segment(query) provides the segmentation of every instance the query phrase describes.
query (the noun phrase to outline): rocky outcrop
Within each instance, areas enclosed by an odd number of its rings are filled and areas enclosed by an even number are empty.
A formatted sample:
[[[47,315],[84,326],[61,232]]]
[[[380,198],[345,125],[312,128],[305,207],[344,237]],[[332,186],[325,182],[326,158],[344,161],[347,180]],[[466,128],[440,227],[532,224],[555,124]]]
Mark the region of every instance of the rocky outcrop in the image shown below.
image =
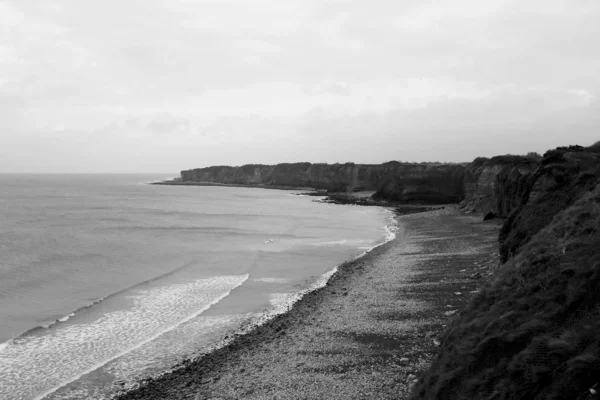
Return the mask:
[[[534,157],[505,155],[494,157],[490,159],[484,158],[477,158],[465,168],[464,183],[465,200],[461,203],[461,207],[468,212],[477,212],[485,214],[490,212],[501,217],[507,217],[513,209],[519,205],[522,199],[525,183],[528,177],[539,164],[539,159]]]
[[[335,192],[349,192],[361,190],[373,190],[378,192],[376,197],[380,200],[393,200],[408,203],[429,203],[433,204],[456,203],[464,198],[463,182],[464,166],[456,164],[409,164],[397,162],[390,162],[377,165],[348,163],[344,164],[320,164],[302,163],[267,165],[245,165],[240,167],[218,166],[181,171],[182,182],[195,182],[284,187],[308,187]]]

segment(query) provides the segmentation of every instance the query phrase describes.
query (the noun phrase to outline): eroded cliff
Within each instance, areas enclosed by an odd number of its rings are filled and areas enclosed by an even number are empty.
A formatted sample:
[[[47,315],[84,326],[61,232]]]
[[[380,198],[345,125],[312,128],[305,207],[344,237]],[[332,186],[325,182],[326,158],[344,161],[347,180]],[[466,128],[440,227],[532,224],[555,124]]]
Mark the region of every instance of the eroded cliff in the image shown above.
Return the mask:
[[[456,203],[464,198],[463,178],[465,167],[457,164],[410,164],[393,162],[377,165],[348,163],[344,164],[320,164],[302,163],[267,165],[245,165],[240,167],[218,166],[182,171],[181,176],[183,182],[198,182],[227,184],[287,187],[309,187],[333,192],[367,190],[379,191],[377,195],[380,199],[399,201],[409,203]]]
[[[497,156],[490,159],[484,158],[478,158],[466,167],[464,177],[464,185],[465,199],[460,206],[467,212],[493,213],[499,216],[506,217],[510,214],[511,210],[518,206],[522,198],[527,178],[539,164],[539,159],[534,157],[505,155],[507,156]]]

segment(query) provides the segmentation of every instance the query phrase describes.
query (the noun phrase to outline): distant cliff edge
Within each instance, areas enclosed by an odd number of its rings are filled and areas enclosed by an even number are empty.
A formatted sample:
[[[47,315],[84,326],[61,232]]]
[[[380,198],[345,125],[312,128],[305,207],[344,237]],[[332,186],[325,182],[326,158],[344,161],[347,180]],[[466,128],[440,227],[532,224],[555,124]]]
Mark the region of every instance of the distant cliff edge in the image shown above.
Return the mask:
[[[386,200],[392,200],[407,203],[427,203],[432,204],[455,203],[461,201],[464,197],[463,181],[465,166],[458,164],[411,164],[396,162],[388,162],[380,165],[357,164],[352,163],[340,164],[289,163],[273,165],[245,165],[240,167],[222,166],[215,166],[182,171],[181,178],[182,183],[190,182],[270,187],[310,187],[331,192],[349,192],[365,190],[377,191],[376,197]]]

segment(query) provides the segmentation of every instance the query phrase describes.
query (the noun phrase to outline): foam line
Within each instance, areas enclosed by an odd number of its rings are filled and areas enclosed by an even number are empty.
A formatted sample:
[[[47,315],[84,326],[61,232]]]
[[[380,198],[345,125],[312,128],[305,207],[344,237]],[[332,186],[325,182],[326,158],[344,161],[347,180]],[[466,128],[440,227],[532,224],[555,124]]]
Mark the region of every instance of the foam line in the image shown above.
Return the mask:
[[[84,306],[78,308],[65,316],[42,325],[36,326],[16,336],[16,338],[25,337],[35,333],[41,329],[48,329],[62,322],[66,322],[70,318],[102,302],[137,288],[170,276],[194,264],[195,263],[188,263],[179,267],[160,275],[141,282],[136,283],[126,288],[122,289],[93,301]]]
[[[122,351],[115,355],[96,364],[74,377],[64,381],[55,387],[35,397],[34,400],[41,400],[47,396],[55,392],[61,388],[75,381],[85,375],[94,371],[112,361],[130,352],[135,350],[156,339],[160,336],[195,318],[226,297],[236,288],[242,285],[250,277],[247,273],[242,280],[228,291],[216,298],[211,302],[196,312],[188,316],[177,322],[177,323],[162,330],[132,347]]]

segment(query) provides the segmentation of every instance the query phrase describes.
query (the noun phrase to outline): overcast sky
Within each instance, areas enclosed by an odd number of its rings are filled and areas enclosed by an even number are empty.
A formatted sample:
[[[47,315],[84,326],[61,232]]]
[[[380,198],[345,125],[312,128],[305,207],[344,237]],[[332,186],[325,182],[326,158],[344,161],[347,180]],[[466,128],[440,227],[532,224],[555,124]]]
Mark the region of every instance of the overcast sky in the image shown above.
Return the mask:
[[[478,156],[543,151],[559,145],[576,144],[588,145],[600,139],[600,0],[211,0],[0,0],[0,172],[171,172],[210,165],[307,161],[314,162],[469,161]]]

